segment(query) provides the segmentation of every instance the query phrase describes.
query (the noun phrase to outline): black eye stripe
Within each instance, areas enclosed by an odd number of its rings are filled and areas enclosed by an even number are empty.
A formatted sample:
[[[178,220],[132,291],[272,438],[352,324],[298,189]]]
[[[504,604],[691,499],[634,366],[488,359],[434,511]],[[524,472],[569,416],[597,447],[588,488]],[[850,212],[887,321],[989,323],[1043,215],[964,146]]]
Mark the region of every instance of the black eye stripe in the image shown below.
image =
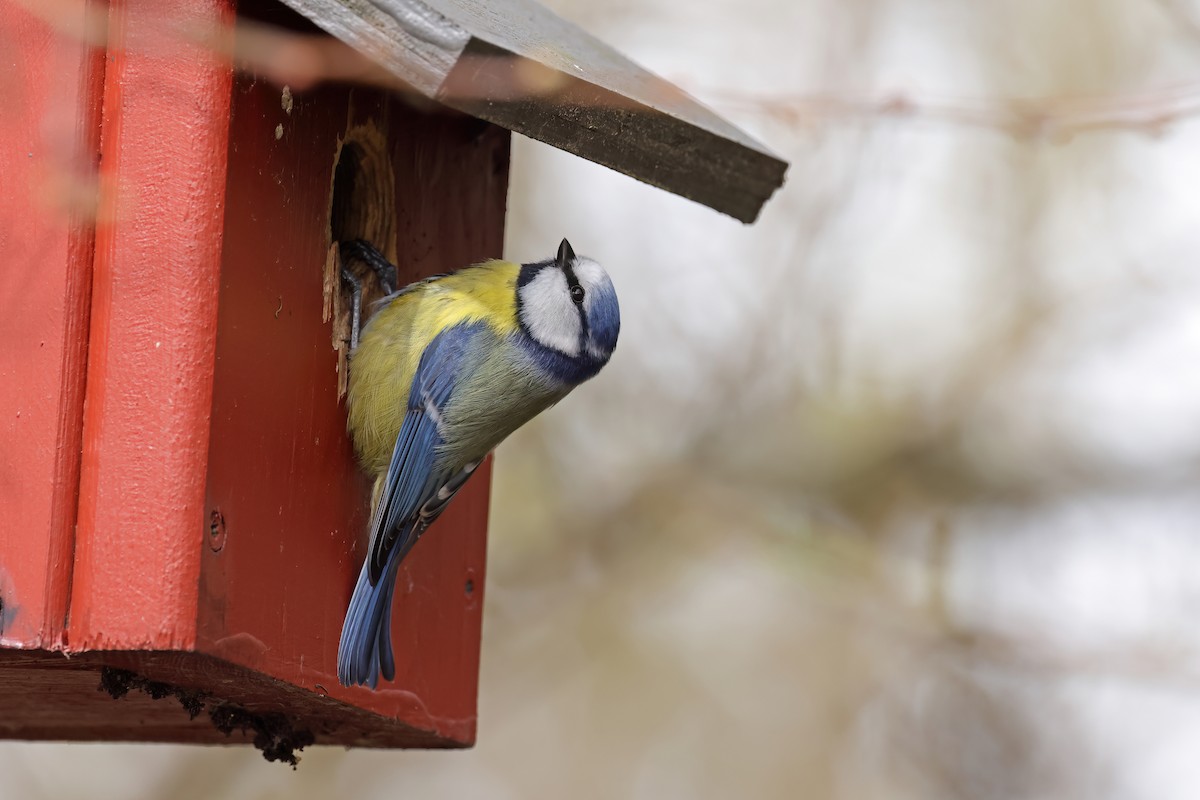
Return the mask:
[[[579,313],[581,326],[580,337],[580,343],[581,351],[588,337],[588,324],[587,315],[583,307],[585,292],[569,261],[562,268],[567,281],[569,294]]]
[[[579,307],[582,315],[582,305],[585,295],[585,291],[578,279],[571,265],[568,263],[562,267],[568,284],[568,292],[571,299],[574,304]],[[586,327],[586,319],[584,323]]]
[[[580,283],[572,267],[568,264],[562,268],[566,278],[569,290],[573,291],[577,287],[581,288]]]

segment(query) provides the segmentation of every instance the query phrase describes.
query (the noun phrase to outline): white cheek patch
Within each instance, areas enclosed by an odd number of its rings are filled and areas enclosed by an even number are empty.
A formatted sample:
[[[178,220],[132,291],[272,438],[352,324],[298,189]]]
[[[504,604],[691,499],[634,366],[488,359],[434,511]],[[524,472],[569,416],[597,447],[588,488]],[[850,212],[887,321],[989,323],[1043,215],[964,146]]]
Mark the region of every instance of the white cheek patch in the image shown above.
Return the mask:
[[[570,299],[566,278],[561,270],[554,268],[544,268],[531,281],[521,288],[522,319],[531,336],[541,344],[571,357],[579,356],[582,325],[579,313]]]
[[[604,358],[607,354],[604,350],[593,342],[589,341],[587,348],[588,353],[592,358],[599,359]]]
[[[579,257],[574,261],[573,270],[577,278],[586,291],[595,288],[609,281],[608,276],[598,262],[586,257]]]

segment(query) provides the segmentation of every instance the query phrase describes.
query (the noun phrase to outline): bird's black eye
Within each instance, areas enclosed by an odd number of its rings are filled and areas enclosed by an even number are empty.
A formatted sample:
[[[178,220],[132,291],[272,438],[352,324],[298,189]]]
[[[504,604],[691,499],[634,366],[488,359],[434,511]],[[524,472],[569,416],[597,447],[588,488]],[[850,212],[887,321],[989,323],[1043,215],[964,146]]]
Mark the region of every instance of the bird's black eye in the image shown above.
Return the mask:
[[[570,295],[573,302],[578,305],[583,302],[585,294],[583,287],[578,284],[570,287]]]

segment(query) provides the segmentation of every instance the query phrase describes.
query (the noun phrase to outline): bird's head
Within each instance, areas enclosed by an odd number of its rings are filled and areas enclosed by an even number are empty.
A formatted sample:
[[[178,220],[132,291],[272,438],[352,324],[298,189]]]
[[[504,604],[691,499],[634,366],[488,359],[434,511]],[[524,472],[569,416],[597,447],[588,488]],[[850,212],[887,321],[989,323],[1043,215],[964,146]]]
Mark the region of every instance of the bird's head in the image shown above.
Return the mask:
[[[589,367],[592,374],[608,361],[616,345],[620,324],[619,306],[612,282],[602,267],[594,260],[576,255],[568,241],[564,238],[555,258],[522,266],[517,284],[517,312],[521,328],[538,344],[570,360]]]

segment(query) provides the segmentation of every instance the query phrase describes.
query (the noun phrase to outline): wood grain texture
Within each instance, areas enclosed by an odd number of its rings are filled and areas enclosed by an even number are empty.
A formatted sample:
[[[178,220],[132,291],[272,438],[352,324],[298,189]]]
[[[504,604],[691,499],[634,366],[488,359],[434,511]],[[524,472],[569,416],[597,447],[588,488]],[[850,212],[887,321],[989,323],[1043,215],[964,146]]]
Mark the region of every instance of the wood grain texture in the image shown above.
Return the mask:
[[[602,42],[532,0],[284,0],[323,29],[364,53],[427,97],[609,167],[660,188],[691,199],[746,222],[755,221],[763,205],[782,183],[788,165],[764,146],[667,81],[644,70]]]
[[[103,116],[101,180],[110,190],[102,198],[97,234],[78,525],[68,641],[71,650],[160,648],[185,650],[194,644],[201,548],[204,544],[203,501],[215,337],[231,69],[184,33],[232,23],[232,0],[129,0],[111,5]]]
[[[429,97],[433,97],[471,38],[468,31],[428,5],[415,2],[375,2],[371,0],[283,0],[287,5],[306,16],[324,30],[386,68],[403,82]]]
[[[254,735],[237,729],[228,735],[214,724],[212,709],[233,707],[250,714],[273,715],[294,731],[311,734],[315,744],[339,744],[366,747],[454,747],[457,743],[394,720],[388,720],[316,692],[306,691],[236,665],[195,652],[95,652],[67,658],[55,652],[0,650],[0,739],[138,741],[249,745]],[[117,698],[100,689],[103,667],[127,670],[142,678],[161,683],[162,696],[156,697],[136,688]],[[194,717],[179,700],[179,693],[195,697]]]
[[[0,4],[0,94],[6,101],[0,124],[0,248],[4,258],[0,273],[0,647],[58,647],[67,609],[78,483],[93,232],[88,206],[70,202],[92,188],[98,152],[100,98],[104,65],[103,52],[74,39],[61,37],[54,25],[16,4]],[[59,4],[62,19],[80,24],[89,5],[81,0]]]
[[[283,716],[324,743],[383,746],[457,747],[474,741],[490,466],[487,462],[404,564],[393,623],[398,679],[379,692],[340,688],[334,675],[338,633],[363,552],[369,491],[353,460],[337,395],[337,357],[322,307],[335,161],[347,132],[361,132],[387,151],[373,166],[385,191],[369,192],[372,235],[400,261],[402,281],[451,269],[501,253],[509,162],[508,131],[450,110],[423,114],[382,91],[330,85],[285,101],[280,88],[241,77],[180,34],[231,22],[228,3],[131,1],[110,5],[107,55],[74,54],[104,75],[75,71],[71,113],[88,165],[101,153],[102,194],[92,262],[90,228],[71,223],[40,238],[6,225],[7,244],[49,262],[24,283],[4,272],[5,284],[34,292],[12,302],[14,349],[0,352],[0,369],[66,416],[8,425],[19,449],[3,480],[6,507],[25,515],[30,531],[0,526],[0,602],[6,637],[0,650],[0,737],[230,742],[209,720],[190,720],[177,702],[132,694],[117,700],[96,691],[101,668],[115,665],[174,687],[205,692],[208,703]],[[0,121],[0,137],[39,154],[32,121]],[[0,413],[24,411],[25,396],[0,386]],[[43,486],[30,488],[9,476],[27,469]],[[15,181],[26,174],[5,154],[0,165]],[[70,539],[76,488],[79,474],[77,535]],[[6,224],[22,217],[12,204],[2,207]],[[70,580],[69,625],[60,633]],[[41,92],[36,76],[18,80]]]
[[[233,98],[207,499],[207,513],[220,515],[224,538],[204,551],[198,646],[200,650],[292,684],[374,712],[381,731],[399,723],[459,746],[474,741],[490,470],[482,468],[407,559],[400,571],[393,625],[398,677],[375,692],[336,684],[336,653],[342,622],[366,547],[369,484],[355,462],[338,393],[337,357],[322,307],[336,157],[357,148],[363,159],[357,189],[339,185],[351,197],[371,198],[349,213],[367,225],[339,219],[337,228],[369,236],[400,264],[400,284],[501,254],[508,169],[509,132],[454,112],[423,114],[379,90],[332,85],[293,95],[289,112],[277,85],[238,77]],[[390,220],[378,219],[379,211],[390,204]]]

